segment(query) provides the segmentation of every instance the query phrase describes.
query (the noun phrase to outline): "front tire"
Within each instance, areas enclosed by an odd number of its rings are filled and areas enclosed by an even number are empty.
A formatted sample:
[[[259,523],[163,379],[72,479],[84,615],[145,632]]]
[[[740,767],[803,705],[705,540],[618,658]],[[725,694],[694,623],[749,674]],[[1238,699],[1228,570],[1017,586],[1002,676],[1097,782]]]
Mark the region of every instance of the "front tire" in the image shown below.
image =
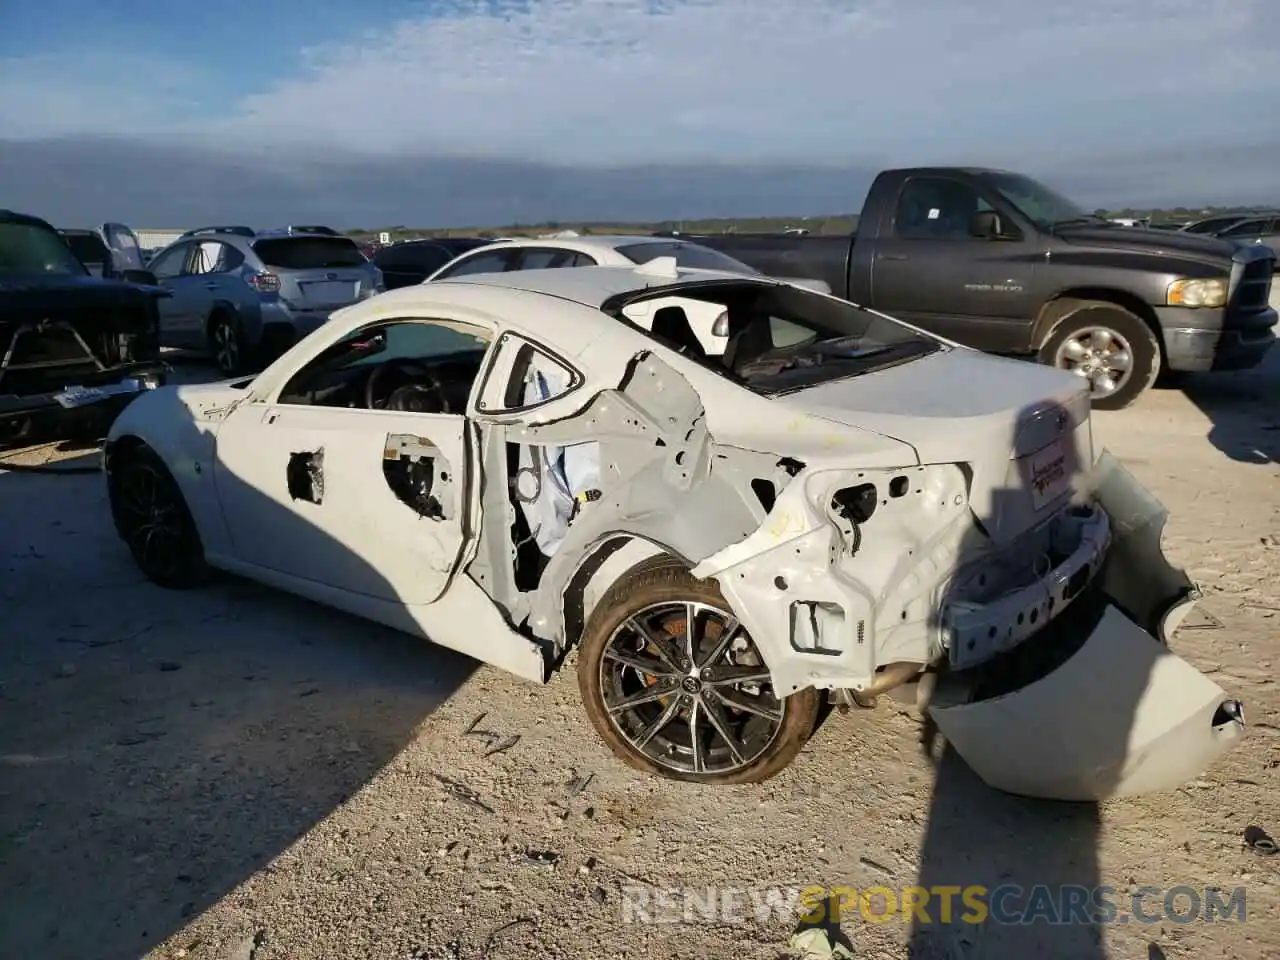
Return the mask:
[[[1161,370],[1160,345],[1155,333],[1147,323],[1130,311],[1111,303],[1093,302],[1084,304],[1061,320],[1039,350],[1039,362],[1075,373],[1087,381],[1090,389],[1091,407],[1100,410],[1117,410],[1129,406],[1155,382]]]
[[[606,745],[621,759],[636,769],[671,779],[712,784],[754,783],[770,778],[789,765],[813,733],[821,701],[819,691],[810,687],[782,698],[774,696],[769,672],[752,638],[735,619],[714,580],[699,580],[678,565],[649,566],[622,576],[593,611],[583,635],[577,668],[579,686],[587,716]]]
[[[178,485],[158,455],[147,446],[122,451],[116,455],[108,478],[108,493],[113,520],[118,533],[128,546],[136,564],[149,580],[167,589],[185,589],[198,585],[207,575],[203,548],[196,525]]]

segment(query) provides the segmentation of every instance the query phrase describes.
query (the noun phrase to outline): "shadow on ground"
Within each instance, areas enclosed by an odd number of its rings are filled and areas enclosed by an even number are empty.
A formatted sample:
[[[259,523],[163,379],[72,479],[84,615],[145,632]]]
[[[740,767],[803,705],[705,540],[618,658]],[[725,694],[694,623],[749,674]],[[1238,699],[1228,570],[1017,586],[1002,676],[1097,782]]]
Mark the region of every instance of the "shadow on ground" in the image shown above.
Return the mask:
[[[1215,447],[1231,459],[1245,463],[1266,464],[1280,463],[1280,348],[1273,347],[1259,367],[1252,370],[1229,373],[1188,375],[1182,385],[1186,395],[1211,422],[1208,438]]]
[[[102,476],[0,473],[0,815],[0,955],[8,957],[135,959],[166,939],[269,862],[375,776],[412,739],[419,724],[466,680],[475,662],[402,634],[228,577],[194,591],[165,591],[143,580],[112,527]]]

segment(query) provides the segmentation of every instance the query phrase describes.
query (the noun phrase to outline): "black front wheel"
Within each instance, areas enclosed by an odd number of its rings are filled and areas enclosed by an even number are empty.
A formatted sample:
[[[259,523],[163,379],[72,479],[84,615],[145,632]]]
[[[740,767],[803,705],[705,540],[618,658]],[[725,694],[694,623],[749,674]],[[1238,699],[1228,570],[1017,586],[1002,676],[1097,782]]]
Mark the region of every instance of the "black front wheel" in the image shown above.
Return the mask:
[[[172,589],[184,589],[197,585],[206,574],[203,548],[196,525],[176,482],[161,460],[149,447],[125,450],[116,456],[109,472],[108,490],[112,516],[118,533],[128,546],[135,562],[147,578],[158,585]]]

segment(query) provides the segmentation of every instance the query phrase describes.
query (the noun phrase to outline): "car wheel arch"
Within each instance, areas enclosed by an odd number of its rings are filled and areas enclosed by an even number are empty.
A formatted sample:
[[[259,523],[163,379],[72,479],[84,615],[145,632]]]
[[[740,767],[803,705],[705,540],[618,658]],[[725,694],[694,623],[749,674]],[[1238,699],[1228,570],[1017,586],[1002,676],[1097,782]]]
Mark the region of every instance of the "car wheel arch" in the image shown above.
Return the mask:
[[[637,534],[617,532],[598,539],[582,556],[569,577],[561,595],[561,624],[564,647],[566,651],[578,643],[587,622],[598,603],[615,583],[631,573],[668,565],[692,569],[694,564],[669,547]]]
[[[1151,306],[1135,295],[1117,288],[1102,287],[1098,288],[1074,288],[1061,291],[1043,303],[1033,324],[1031,342],[1032,352],[1039,351],[1061,324],[1074,314],[1091,306],[1104,305],[1114,306],[1132,313],[1148,325],[1160,346],[1162,357],[1165,349],[1164,339],[1156,315]]]

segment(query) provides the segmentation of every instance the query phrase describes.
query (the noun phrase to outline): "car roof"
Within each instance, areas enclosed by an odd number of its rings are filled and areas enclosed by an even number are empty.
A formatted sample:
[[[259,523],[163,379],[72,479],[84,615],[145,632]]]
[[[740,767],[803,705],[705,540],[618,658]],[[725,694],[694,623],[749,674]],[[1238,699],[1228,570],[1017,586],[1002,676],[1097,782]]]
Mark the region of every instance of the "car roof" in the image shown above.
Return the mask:
[[[521,247],[556,247],[584,252],[603,249],[613,250],[619,247],[650,243],[670,244],[675,243],[690,244],[694,242],[683,238],[658,237],[647,235],[586,235],[571,237],[522,237],[499,241],[490,241],[494,246]]]
[[[462,275],[408,288],[420,291],[424,299],[430,296],[428,287],[469,285],[496,287],[548,295],[598,309],[616,296],[663,288],[677,289],[693,284],[719,279],[776,286],[779,281],[735,273],[697,269],[678,268],[671,274],[659,274],[656,267],[648,273],[642,268],[615,266],[590,266],[585,267],[538,269]]]

